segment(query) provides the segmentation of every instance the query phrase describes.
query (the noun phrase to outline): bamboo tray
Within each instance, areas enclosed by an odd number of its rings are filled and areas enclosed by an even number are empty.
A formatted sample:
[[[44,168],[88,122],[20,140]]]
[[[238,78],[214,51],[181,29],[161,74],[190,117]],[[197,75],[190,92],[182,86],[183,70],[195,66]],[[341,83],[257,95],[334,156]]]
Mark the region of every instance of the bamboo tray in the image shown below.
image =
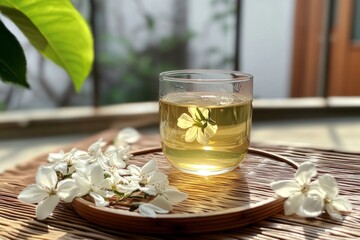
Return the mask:
[[[241,227],[261,220],[282,211],[284,199],[276,197],[268,185],[275,180],[292,178],[297,167],[296,163],[286,158],[268,152],[255,149],[250,149],[240,168],[225,174],[207,177],[196,176],[180,172],[170,165],[162,153],[160,148],[151,148],[133,152],[134,156],[130,162],[142,167],[152,155],[156,158],[160,170],[168,175],[170,184],[176,186],[180,191],[188,193],[188,199],[181,203],[174,206],[174,210],[169,214],[158,214],[156,219],[144,217],[136,212],[131,212],[126,209],[110,207],[97,207],[91,202],[83,198],[78,198],[73,201],[72,206],[77,213],[84,218],[98,225],[126,232],[140,233],[172,234],[181,233],[199,233],[219,231]]]

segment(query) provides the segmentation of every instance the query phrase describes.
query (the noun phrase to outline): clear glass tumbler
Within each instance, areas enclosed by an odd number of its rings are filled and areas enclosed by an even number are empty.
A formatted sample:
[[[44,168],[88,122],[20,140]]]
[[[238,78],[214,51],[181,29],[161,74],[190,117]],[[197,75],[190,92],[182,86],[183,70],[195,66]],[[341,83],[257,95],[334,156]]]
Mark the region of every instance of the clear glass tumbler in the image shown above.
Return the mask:
[[[179,70],[160,73],[159,94],[160,130],[162,149],[165,156],[175,167],[184,172],[206,176],[224,173],[232,170],[240,164],[248,150],[250,139],[250,132],[252,120],[252,102],[253,96],[252,92],[253,80],[250,74],[233,71],[219,70]]]

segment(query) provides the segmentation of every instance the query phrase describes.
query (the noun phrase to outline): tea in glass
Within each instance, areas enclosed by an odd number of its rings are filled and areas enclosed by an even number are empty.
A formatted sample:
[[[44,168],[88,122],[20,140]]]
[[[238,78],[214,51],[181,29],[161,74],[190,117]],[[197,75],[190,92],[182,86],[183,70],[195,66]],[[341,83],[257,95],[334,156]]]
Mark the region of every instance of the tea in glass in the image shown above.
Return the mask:
[[[164,73],[160,79],[160,132],[163,152],[166,157],[175,167],[184,172],[202,175],[213,175],[227,172],[237,167],[243,159],[249,147],[252,115],[252,79],[250,75],[236,72],[222,72],[206,70],[198,70],[194,72],[190,70],[184,70]],[[201,80],[193,78],[201,76]]]

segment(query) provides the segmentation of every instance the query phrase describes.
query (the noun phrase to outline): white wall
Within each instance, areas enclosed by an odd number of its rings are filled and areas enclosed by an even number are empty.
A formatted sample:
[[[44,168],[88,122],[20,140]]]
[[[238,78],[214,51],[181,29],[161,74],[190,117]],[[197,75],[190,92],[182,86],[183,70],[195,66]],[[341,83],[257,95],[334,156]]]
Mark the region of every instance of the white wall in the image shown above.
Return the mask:
[[[289,96],[289,91],[291,79],[292,50],[293,36],[294,10],[295,0],[244,0],[242,8],[242,23],[240,65],[242,71],[250,73],[254,75],[254,96],[260,98],[285,98]]]

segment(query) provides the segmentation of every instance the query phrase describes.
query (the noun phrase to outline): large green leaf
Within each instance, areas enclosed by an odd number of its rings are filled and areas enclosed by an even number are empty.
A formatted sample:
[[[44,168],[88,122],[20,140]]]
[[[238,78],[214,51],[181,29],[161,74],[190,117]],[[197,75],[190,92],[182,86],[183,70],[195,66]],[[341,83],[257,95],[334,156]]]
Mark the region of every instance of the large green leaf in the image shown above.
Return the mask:
[[[93,40],[89,29],[86,23],[82,17],[74,7],[69,0],[0,0],[0,11],[14,22],[34,46],[44,55],[65,69],[70,76],[74,84],[75,88],[79,91],[84,81],[88,75],[91,69],[94,56],[93,47]]]
[[[0,53],[0,78],[5,82],[11,82],[26,87],[30,87],[26,81],[26,61],[25,57],[24,52],[20,44],[12,33],[6,28],[4,24],[0,21],[1,50]]]

